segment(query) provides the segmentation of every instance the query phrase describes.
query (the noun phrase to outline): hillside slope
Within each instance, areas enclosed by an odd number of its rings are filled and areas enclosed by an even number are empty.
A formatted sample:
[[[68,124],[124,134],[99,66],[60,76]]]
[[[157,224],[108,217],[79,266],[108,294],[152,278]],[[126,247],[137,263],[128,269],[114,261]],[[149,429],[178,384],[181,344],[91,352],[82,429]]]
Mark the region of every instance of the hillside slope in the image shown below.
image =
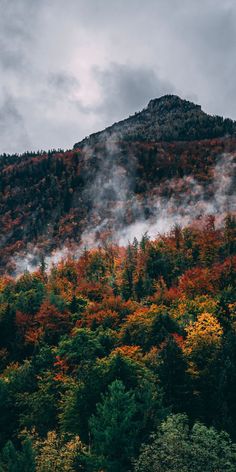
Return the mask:
[[[2,270],[14,271],[18,263],[25,269],[23,260],[27,254],[31,255],[31,263],[37,263],[41,255],[49,253],[54,249],[77,244],[92,246],[105,239],[115,239],[122,243],[147,230],[154,234],[167,229],[175,223],[186,223],[205,214],[221,215],[235,209],[234,178],[236,147],[236,124],[231,120],[210,116],[204,113],[199,106],[175,96],[166,96],[151,101],[147,108],[99,133],[94,134],[75,145],[72,151],[55,151],[9,156],[5,155],[0,157],[0,229],[0,262]]]

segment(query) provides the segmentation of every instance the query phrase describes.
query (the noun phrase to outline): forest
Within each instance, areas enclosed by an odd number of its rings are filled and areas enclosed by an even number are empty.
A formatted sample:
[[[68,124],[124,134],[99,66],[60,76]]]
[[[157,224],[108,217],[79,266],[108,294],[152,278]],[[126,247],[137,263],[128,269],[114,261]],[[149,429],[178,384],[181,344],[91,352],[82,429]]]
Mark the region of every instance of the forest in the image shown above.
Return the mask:
[[[99,231],[98,240],[107,239],[108,232],[112,237],[117,231],[141,219],[148,219],[156,213],[155,205],[159,198],[175,202],[172,211],[173,215],[177,214],[181,193],[189,200],[184,206],[187,211],[187,203],[191,202],[197,203],[195,192],[200,184],[203,193],[198,198],[198,202],[202,199],[205,204],[214,197],[214,176],[215,168],[224,156],[228,167],[232,159],[232,166],[235,166],[235,151],[236,141],[235,136],[186,142],[129,142],[121,141],[113,143],[111,150],[106,141],[96,144],[90,148],[84,147],[66,151],[53,151],[0,156],[0,274],[6,272],[14,274],[16,255],[26,254],[30,246],[40,247],[41,253],[45,255],[62,246],[80,242],[83,231],[94,232],[96,227],[102,226],[106,237]],[[232,201],[235,183],[232,170],[232,187],[229,191],[229,202]],[[220,207],[219,214],[223,214],[224,209]],[[122,208],[121,217],[118,208]],[[117,213],[112,210],[117,207]],[[205,214],[201,208],[200,214]]]
[[[236,219],[228,213],[221,228],[216,225],[213,216],[203,218],[184,228],[176,225],[168,232],[151,240],[146,233],[139,242],[136,238],[125,247],[106,243],[94,249],[84,249],[79,258],[71,256],[48,268],[43,256],[39,267],[33,272],[26,271],[16,278],[2,274],[0,282],[0,472],[130,472],[236,472],[236,316],[235,287],[236,265]]]

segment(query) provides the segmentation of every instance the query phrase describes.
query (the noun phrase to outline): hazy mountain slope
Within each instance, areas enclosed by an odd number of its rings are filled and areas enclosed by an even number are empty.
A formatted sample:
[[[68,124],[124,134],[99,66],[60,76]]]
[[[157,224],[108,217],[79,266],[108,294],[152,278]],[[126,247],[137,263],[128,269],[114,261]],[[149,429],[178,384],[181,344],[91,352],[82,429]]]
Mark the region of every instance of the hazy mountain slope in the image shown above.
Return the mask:
[[[15,263],[20,269],[37,260],[40,254],[71,244],[93,245],[106,238],[112,238],[122,243],[147,230],[154,234],[158,231],[164,231],[175,223],[186,223],[205,214],[215,214],[219,216],[235,208],[234,178],[236,147],[235,123],[230,120],[210,116],[201,111],[200,107],[175,96],[165,96],[150,102],[146,109],[76,144],[72,151],[28,154],[20,156],[1,156],[0,161],[1,178],[0,183],[1,198],[0,203],[0,256],[2,269],[14,270]]]

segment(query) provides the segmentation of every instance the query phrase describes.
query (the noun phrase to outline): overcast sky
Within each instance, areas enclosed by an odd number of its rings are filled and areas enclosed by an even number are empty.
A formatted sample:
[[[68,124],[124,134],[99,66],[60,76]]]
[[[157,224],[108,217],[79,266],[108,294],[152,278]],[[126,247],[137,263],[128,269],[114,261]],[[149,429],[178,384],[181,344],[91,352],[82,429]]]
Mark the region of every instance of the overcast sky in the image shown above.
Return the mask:
[[[85,136],[127,116],[145,107],[150,99],[168,93],[174,93],[199,103],[206,112],[236,118],[236,0],[55,0],[0,0],[0,151],[9,153],[52,148],[71,148],[73,144]]]

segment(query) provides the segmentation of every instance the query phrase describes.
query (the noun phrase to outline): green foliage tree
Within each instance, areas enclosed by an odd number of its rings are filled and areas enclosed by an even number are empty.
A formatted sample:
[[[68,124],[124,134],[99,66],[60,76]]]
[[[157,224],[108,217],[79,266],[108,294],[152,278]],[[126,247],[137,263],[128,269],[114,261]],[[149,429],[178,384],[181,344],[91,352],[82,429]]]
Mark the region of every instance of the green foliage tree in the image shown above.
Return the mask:
[[[0,379],[0,447],[4,445],[4,444],[11,436],[13,432],[16,425],[16,421],[15,414],[16,414],[14,402],[14,396],[13,396],[8,383],[4,379]]]
[[[1,348],[5,348],[9,351],[14,351],[14,355],[16,350],[15,347],[16,334],[15,315],[15,311],[14,306],[6,302],[4,302],[3,297],[0,296],[0,344]]]
[[[23,441],[22,446],[20,451],[17,451],[11,441],[7,442],[2,450],[0,457],[0,472],[36,472],[35,465],[35,454],[33,449],[31,440],[27,438],[27,439]]]
[[[102,397],[102,401],[97,406],[97,410],[96,414],[92,416],[89,422],[92,436],[92,448],[101,458],[101,464],[110,472],[125,472],[130,465],[131,458],[133,457],[138,430],[138,424],[136,419],[137,407],[135,400],[134,392],[125,390],[125,386],[120,380],[116,380],[109,386],[107,394]]]
[[[94,361],[95,358],[104,354],[104,350],[99,341],[97,334],[88,329],[84,328],[79,328],[74,331],[73,337],[66,337],[61,340],[59,344],[57,352],[59,356],[65,358],[69,365],[73,366],[77,366],[82,363],[87,363],[90,361]]]
[[[163,397],[165,405],[172,408],[172,412],[188,412],[190,407],[192,398],[190,377],[187,372],[188,365],[181,348],[180,348],[175,340],[171,335],[166,340],[158,356],[158,365],[157,372],[163,391]]]
[[[236,219],[232,215],[228,214],[225,219],[224,235],[225,243],[225,247],[224,247],[226,254],[230,256],[235,253],[236,245]]]
[[[136,245],[134,246],[133,247],[130,243],[127,248],[126,255],[124,263],[124,268],[122,274],[121,292],[122,296],[125,300],[127,300],[133,296],[134,282],[135,258],[136,260]]]
[[[45,293],[45,288],[43,282],[37,277],[27,272],[19,278],[16,283],[15,288],[15,308],[27,314],[32,314],[36,313],[40,306],[44,297]]]
[[[150,430],[155,427],[156,423],[163,414],[162,401],[162,394],[155,377],[148,369],[131,359],[119,354],[112,354],[106,358],[97,360],[94,366],[92,363],[81,366],[77,374],[77,380],[72,383],[62,396],[60,419],[61,430],[65,433],[78,434],[83,441],[88,441],[89,434],[88,422],[90,417],[96,410],[96,404],[101,401],[101,395],[106,393],[108,386],[116,380],[120,380],[124,384],[126,389],[134,391],[138,410],[140,430],[140,442],[150,434]]]
[[[235,388],[236,382],[236,333],[232,331],[227,334],[224,340],[222,348],[215,362],[214,371],[214,388],[209,393],[210,399],[214,409],[213,414],[213,420],[215,425],[220,428],[225,429],[229,432],[234,441],[236,440],[236,392]]]
[[[38,384],[38,388],[34,392],[26,391],[17,395],[17,404],[20,411],[19,416],[19,420],[21,428],[35,428],[40,435],[45,436],[47,432],[55,427],[58,406],[57,385],[51,373],[44,373],[41,377]]]
[[[179,414],[170,416],[162,423],[157,432],[152,438],[151,443],[143,447],[140,456],[135,465],[135,472],[203,472],[234,472],[236,467],[236,445],[232,443],[227,433],[223,432],[219,432],[213,428],[208,428],[201,423],[197,423],[190,429],[186,415]]]

